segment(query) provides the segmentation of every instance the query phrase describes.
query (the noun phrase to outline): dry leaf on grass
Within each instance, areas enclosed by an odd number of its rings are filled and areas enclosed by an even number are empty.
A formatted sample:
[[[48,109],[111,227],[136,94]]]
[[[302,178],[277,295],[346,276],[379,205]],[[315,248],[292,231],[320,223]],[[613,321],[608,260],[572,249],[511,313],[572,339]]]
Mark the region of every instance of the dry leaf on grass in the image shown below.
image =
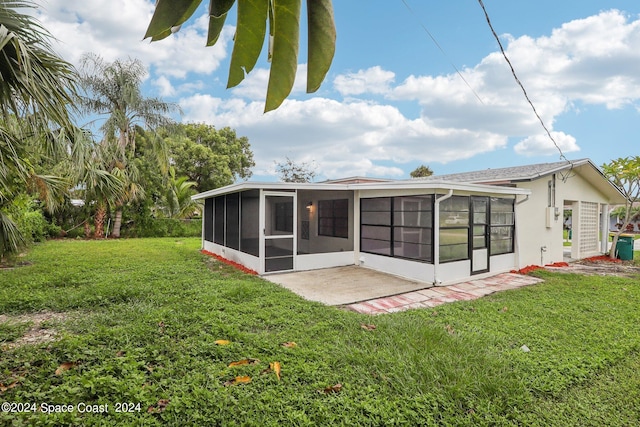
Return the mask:
[[[328,386],[323,390],[318,390],[321,392],[326,393],[324,394],[338,393],[340,392],[343,386],[341,386],[343,385],[339,383],[332,386]]]
[[[270,362],[269,367],[260,372],[263,374],[275,373],[279,381],[280,379],[281,366],[280,362],[275,361],[277,362]]]
[[[157,404],[149,406],[147,410],[148,413],[159,413],[164,412],[170,401],[169,399],[160,399],[157,403]]]
[[[257,359],[248,358],[242,360],[231,362],[228,366],[229,368],[241,366],[252,365],[258,364],[261,362]]]
[[[262,373],[260,374],[268,374],[272,372],[276,374],[276,375],[279,381],[280,380],[281,366],[280,362],[276,362],[269,363],[269,367],[260,372]]]
[[[372,324],[361,324],[361,328],[365,329],[366,330],[375,330],[376,328],[376,326]]]
[[[453,335],[454,333],[455,335],[455,331],[454,329],[451,325],[447,324],[445,327],[445,328],[449,334]]]
[[[19,384],[19,383],[18,379],[7,386],[4,386],[4,384],[0,383],[0,392],[4,392],[15,387]]]
[[[228,340],[220,339],[213,342],[217,345],[221,345],[221,346],[225,345],[229,345],[230,343],[230,341]]]
[[[282,344],[283,347],[292,348],[298,347],[296,346],[298,345],[294,342],[286,342]]]
[[[226,386],[230,386],[242,384],[247,384],[251,382],[251,377],[247,376],[237,376],[232,380],[226,381],[226,382],[222,384],[226,387]]]
[[[55,375],[59,376],[60,375],[64,372],[69,370],[77,366],[77,363],[73,362],[64,362],[66,363],[62,363],[57,369],[56,368]]]

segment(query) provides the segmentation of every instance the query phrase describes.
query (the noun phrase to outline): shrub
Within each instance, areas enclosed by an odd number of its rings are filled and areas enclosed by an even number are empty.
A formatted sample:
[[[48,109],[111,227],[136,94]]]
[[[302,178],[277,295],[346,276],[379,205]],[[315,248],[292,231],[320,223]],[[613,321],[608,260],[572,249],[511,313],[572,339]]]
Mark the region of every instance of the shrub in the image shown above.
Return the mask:
[[[185,220],[169,218],[148,218],[147,220],[139,222],[132,222],[123,226],[121,234],[124,237],[198,237],[201,235],[202,219],[185,219]]]
[[[26,243],[30,244],[34,242],[42,242],[48,237],[60,234],[60,227],[52,224],[46,220],[40,207],[38,201],[27,195],[18,195],[12,202],[9,208],[9,213],[21,232]]]

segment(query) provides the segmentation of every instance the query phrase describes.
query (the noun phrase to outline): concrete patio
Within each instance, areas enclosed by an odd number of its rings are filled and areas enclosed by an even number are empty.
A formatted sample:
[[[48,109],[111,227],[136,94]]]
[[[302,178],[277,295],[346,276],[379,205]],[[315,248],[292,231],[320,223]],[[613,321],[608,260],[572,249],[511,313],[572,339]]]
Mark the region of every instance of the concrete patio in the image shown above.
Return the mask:
[[[320,302],[329,305],[345,305],[362,301],[368,300],[415,291],[429,287],[426,283],[408,280],[403,278],[352,265],[348,266],[298,272],[271,274],[262,277],[288,289],[308,300]]]
[[[367,314],[378,314],[395,312],[417,308],[429,308],[450,302],[475,299],[499,291],[518,288],[542,282],[542,280],[534,277],[508,273],[467,281],[448,286],[434,287],[422,282],[417,282],[365,268],[354,266],[342,267],[291,273],[265,275],[264,278],[280,285],[311,301],[321,302],[328,305],[339,305],[351,310]]]

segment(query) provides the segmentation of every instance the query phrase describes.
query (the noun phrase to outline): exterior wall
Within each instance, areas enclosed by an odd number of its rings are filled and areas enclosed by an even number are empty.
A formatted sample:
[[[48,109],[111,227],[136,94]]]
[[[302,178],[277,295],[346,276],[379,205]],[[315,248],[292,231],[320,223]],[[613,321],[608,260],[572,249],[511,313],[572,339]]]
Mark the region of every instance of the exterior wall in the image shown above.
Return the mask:
[[[339,252],[316,254],[300,255],[296,256],[296,263],[295,267],[297,271],[301,271],[318,269],[352,265],[354,264],[354,251],[345,251],[343,252]]]
[[[367,253],[361,253],[359,257],[359,265],[363,267],[421,282],[425,282],[425,284],[432,284],[434,281],[434,265],[403,259],[383,256]]]
[[[232,249],[207,241],[203,241],[203,249],[240,264],[259,273],[262,273],[260,263],[260,258],[249,254]]]
[[[542,265],[563,261],[563,218],[562,213],[563,209],[562,198],[558,197],[558,190],[556,186],[556,206],[559,210],[560,216],[556,219],[553,210],[548,209],[548,182],[552,177],[547,177],[531,182],[526,182],[518,185],[519,188],[526,188],[531,190],[531,196],[523,201],[517,201],[515,206],[516,224],[516,232],[515,241],[518,269],[530,265]]]
[[[559,174],[556,178],[555,207],[548,207],[548,182],[552,180],[552,176],[546,176],[534,181],[517,184],[519,188],[526,188],[532,191],[528,200],[516,205],[516,246],[519,256],[517,260],[518,268],[522,268],[528,265],[543,265],[563,261],[563,210],[565,206],[573,207],[572,222],[572,236],[579,236],[573,240],[572,258],[582,258],[602,253],[599,248],[593,248],[589,250],[580,249],[580,230],[585,225],[580,223],[580,208],[593,203],[597,204],[597,211],[601,212],[603,206],[609,202],[596,188],[574,171],[564,183]],[[599,222],[595,234],[601,229]],[[554,214],[556,208],[559,215]]]

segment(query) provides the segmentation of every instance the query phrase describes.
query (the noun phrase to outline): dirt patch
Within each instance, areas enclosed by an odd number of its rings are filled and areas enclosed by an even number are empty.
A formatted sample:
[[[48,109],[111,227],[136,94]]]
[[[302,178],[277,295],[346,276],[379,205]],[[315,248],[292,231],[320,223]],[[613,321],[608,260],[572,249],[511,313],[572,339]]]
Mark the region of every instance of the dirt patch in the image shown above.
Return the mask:
[[[2,345],[3,350],[13,349],[25,345],[32,345],[55,341],[59,332],[48,323],[53,322],[60,322],[68,320],[72,315],[69,313],[60,313],[45,311],[46,312],[32,313],[15,316],[0,315],[0,323],[13,324],[21,324],[28,323],[30,326],[20,338]]]
[[[640,276],[640,266],[635,265],[633,261],[608,260],[603,257],[597,257],[588,259],[580,260],[571,263],[564,267],[556,267],[546,266],[545,268],[551,271],[565,273],[575,273],[579,274],[605,276],[609,275],[614,276],[634,278]]]

